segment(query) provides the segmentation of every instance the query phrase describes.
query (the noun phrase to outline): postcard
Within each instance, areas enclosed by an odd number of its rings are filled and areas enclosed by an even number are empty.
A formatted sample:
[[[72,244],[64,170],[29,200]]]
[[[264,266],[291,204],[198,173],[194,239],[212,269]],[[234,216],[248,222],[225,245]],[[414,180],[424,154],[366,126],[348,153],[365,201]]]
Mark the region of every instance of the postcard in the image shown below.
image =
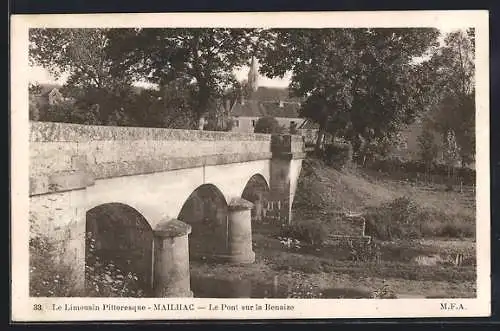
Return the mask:
[[[13,15],[11,21],[11,220],[12,320],[20,322],[69,321],[188,320],[449,317],[490,316],[489,50],[488,11],[356,12],[197,13]]]

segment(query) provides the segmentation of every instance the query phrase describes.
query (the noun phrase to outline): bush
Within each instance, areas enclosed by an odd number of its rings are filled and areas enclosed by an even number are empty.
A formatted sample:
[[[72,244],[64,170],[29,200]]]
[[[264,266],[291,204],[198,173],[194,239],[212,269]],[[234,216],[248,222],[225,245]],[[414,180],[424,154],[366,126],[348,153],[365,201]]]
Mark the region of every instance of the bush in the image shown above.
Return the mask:
[[[367,243],[360,241],[355,241],[349,240],[348,242],[349,248],[349,252],[350,260],[357,262],[380,262],[381,256],[381,251],[379,245],[373,241]]]
[[[229,119],[226,119],[225,123],[225,127],[223,131],[227,131],[228,132],[232,131],[232,130],[234,123],[233,119],[231,118],[227,118]]]
[[[445,217],[442,222],[436,223],[438,222],[428,223],[424,224],[422,228],[422,235],[432,235],[438,237],[461,238],[471,238],[475,236],[475,222],[469,218],[465,217],[458,218],[452,217]]]
[[[36,230],[35,222],[31,221],[31,237],[29,241],[30,265],[29,291],[31,296],[38,297],[64,297],[79,296],[126,297],[143,296],[142,290],[137,285],[137,276],[132,273],[125,274],[116,267],[112,261],[106,262],[101,262],[99,258],[94,255],[95,247],[94,242],[91,236],[87,236],[87,241],[88,255],[85,267],[85,292],[83,293],[77,288],[74,280],[72,267],[58,258],[60,251],[57,247],[47,236],[40,234]]]
[[[420,223],[422,220],[417,218],[418,211],[415,203],[410,199],[406,197],[398,198],[391,202],[383,205],[377,208],[373,208],[365,215],[366,223],[366,234],[382,240],[389,240],[401,238],[412,239],[420,238],[422,236],[420,228]],[[419,216],[422,218],[423,214]]]
[[[435,141],[435,137],[432,131],[426,126],[418,137],[417,139],[419,146],[419,153],[422,161],[429,167],[433,164],[438,154],[438,147]]]
[[[315,246],[321,246],[328,237],[328,231],[326,227],[322,222],[314,220],[310,220],[308,221],[301,221],[294,224],[284,226],[281,231],[279,236],[282,238],[289,238],[296,239],[304,243]]]
[[[353,154],[353,150],[351,145],[347,143],[332,143],[334,144],[329,144],[325,146],[324,155],[324,159],[327,164],[332,165],[341,169],[349,166],[352,162]]]
[[[232,130],[233,126],[233,120],[232,118],[226,119],[221,122],[220,122],[216,119],[209,118],[209,119],[206,124],[205,126],[204,124],[203,130],[208,131],[220,131],[229,132]]]
[[[45,237],[38,235],[33,235],[29,241],[30,266],[29,271],[30,275],[29,280],[29,290],[30,296],[37,297],[65,297],[77,295],[74,284],[72,280],[72,271],[70,267],[57,260],[57,250],[54,244]]]
[[[475,233],[475,223],[473,218],[461,215],[451,215],[441,212],[426,210],[418,207],[414,201],[407,197],[400,197],[389,203],[384,204],[376,208],[372,208],[365,214],[366,226],[366,234],[382,240],[403,239],[416,239],[424,237],[451,237],[456,238],[469,237],[473,237]]]
[[[95,241],[90,231],[86,237],[86,246],[88,250],[88,254],[86,259],[85,276],[87,296],[98,297],[144,297],[143,291],[138,284],[138,279],[137,275],[131,272],[124,272],[112,261],[104,261],[96,254]]]
[[[282,129],[277,120],[273,117],[264,117],[258,119],[255,125],[254,132],[257,133],[278,134],[282,132]]]

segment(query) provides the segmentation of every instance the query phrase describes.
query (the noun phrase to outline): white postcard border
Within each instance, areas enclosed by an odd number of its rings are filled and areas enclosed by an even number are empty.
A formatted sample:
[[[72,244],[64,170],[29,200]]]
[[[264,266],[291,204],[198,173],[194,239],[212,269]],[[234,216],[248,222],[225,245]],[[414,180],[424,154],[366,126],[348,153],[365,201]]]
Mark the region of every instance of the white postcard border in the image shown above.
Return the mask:
[[[11,221],[12,285],[12,303],[11,316],[14,321],[129,320],[224,319],[291,319],[314,318],[451,317],[489,316],[491,307],[490,262],[489,107],[489,50],[488,11],[477,11],[336,12],[268,13],[114,14],[16,15],[11,17],[11,173],[12,217]],[[384,300],[362,299],[231,299],[164,298],[160,299],[102,298],[31,298],[28,294],[29,257],[28,250],[29,226],[27,221],[29,201],[28,188],[29,161],[28,150],[28,28],[33,27],[274,27],[308,27],[312,28],[367,27],[414,27],[419,26],[445,28],[476,27],[476,130],[477,212],[476,216],[477,270],[477,299],[388,299]],[[132,313],[128,311],[76,311],[52,310],[59,305],[95,305],[100,307],[104,304],[148,305],[167,304],[194,304],[195,310],[144,311]],[[208,309],[210,304],[224,304],[243,305],[293,305],[293,310],[214,311]],[[464,306],[463,310],[442,310],[441,305],[444,301]],[[34,304],[42,304],[43,311],[33,311]]]

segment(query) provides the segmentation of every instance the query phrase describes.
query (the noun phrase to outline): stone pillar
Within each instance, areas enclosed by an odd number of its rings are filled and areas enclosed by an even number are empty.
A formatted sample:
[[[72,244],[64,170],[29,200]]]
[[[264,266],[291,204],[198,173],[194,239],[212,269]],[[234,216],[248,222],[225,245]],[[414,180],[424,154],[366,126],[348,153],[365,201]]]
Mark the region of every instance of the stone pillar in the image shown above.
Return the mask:
[[[273,135],[271,142],[272,157],[270,171],[270,200],[274,208],[278,208],[278,210],[272,212],[284,223],[290,223],[292,218],[292,206],[295,187],[292,187],[292,183],[296,184],[298,175],[295,161],[303,159],[305,156],[302,139],[298,136],[284,135]],[[300,173],[300,163],[298,163]]]
[[[239,198],[234,198],[229,205],[228,226],[228,260],[232,263],[253,263],[255,260],[255,254],[252,248],[251,210],[253,206],[252,202]]]
[[[73,220],[69,225],[69,240],[65,249],[65,258],[71,262],[67,264],[72,266],[73,272],[73,278],[76,287],[75,289],[77,293],[85,290],[85,270],[86,258],[85,254],[86,246],[86,223],[87,201],[86,197],[87,191],[85,190],[78,190],[76,191],[71,191],[71,200],[74,216]]]
[[[288,223],[291,218],[290,207],[290,166],[292,158],[291,147],[291,136],[280,136],[272,136],[272,142],[271,146],[272,150],[272,155],[270,173],[270,199],[272,202],[274,208],[273,212],[283,223]],[[279,211],[275,209],[279,207]]]
[[[190,288],[189,251],[188,236],[191,232],[191,226],[178,220],[164,221],[157,225],[154,231],[154,289],[156,297],[192,297],[193,294]]]
[[[59,253],[55,257],[54,262],[62,264],[70,267],[72,289],[70,296],[85,296],[85,243],[87,200],[87,187],[94,184],[94,179],[89,173],[76,169],[56,172],[44,177],[38,177],[30,178],[30,217],[32,215],[46,225],[42,234],[48,237],[52,243],[56,246]]]

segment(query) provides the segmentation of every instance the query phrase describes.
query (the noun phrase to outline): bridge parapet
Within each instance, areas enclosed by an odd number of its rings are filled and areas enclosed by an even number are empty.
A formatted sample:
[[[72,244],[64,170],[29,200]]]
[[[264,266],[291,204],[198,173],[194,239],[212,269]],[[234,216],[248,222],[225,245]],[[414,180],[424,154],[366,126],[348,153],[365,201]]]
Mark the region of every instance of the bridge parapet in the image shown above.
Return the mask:
[[[94,179],[99,179],[199,167],[207,165],[214,165],[271,159],[271,135],[261,134],[151,128],[95,126],[62,123],[30,122],[30,195],[48,193],[55,187],[51,179],[55,174],[80,173],[87,173],[89,179],[83,182],[91,184]],[[57,190],[64,190],[63,186]]]
[[[111,126],[85,125],[77,124],[48,122],[30,121],[30,141],[35,142],[49,142],[64,141],[69,142],[100,141],[115,140],[119,141],[124,140],[175,140],[180,141],[185,140],[200,141],[198,140],[219,141],[224,140],[235,141],[244,140],[259,141],[270,141],[270,134],[212,131],[190,130],[158,128]]]

